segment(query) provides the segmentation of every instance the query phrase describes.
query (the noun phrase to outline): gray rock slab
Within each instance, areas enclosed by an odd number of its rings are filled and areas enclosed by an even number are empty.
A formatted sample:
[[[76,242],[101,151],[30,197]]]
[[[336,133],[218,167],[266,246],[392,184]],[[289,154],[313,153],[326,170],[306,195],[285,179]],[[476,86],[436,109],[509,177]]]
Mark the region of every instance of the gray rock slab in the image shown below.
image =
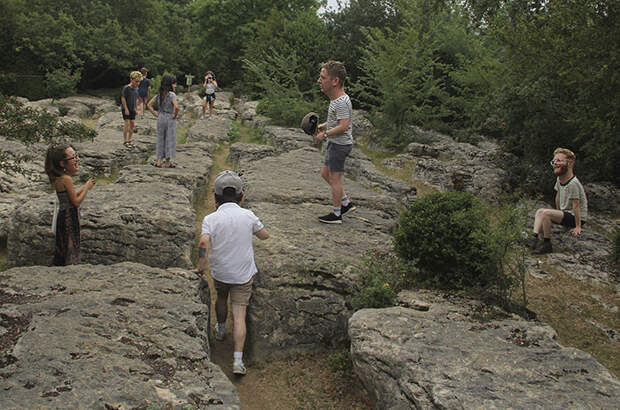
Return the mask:
[[[355,180],[376,191],[382,192],[396,199],[405,206],[415,200],[417,192],[416,188],[401,180],[393,178],[378,170],[369,157],[356,148],[354,148],[345,165],[347,174],[352,176]]]
[[[44,187],[49,181],[47,177],[44,173],[44,164],[47,147],[47,145],[38,143],[36,144],[26,145],[18,141],[6,139],[0,135],[0,150],[8,156],[8,161],[9,169],[0,170],[0,192],[14,192],[35,189]],[[23,172],[18,172],[10,167],[19,167]]]
[[[462,164],[455,161],[448,162],[432,158],[421,158],[416,160],[416,164],[413,173],[413,178],[424,181],[436,187],[442,192],[451,191],[458,191],[469,192],[483,200],[493,202],[497,202],[501,199],[506,176],[505,170],[495,167],[490,167],[473,161],[466,164]]]
[[[192,192],[178,184],[152,183],[129,183],[97,186],[89,193],[80,207],[81,217],[81,254],[83,263],[110,264],[125,261],[133,261],[159,267],[189,267],[194,238],[195,213],[191,205]],[[29,201],[16,209],[9,221],[7,245],[9,266],[50,265],[54,247],[54,236],[51,229],[55,193]]]
[[[197,296],[198,281],[185,272],[172,269],[164,270],[133,263],[124,263],[108,266],[81,265],[58,268],[31,267],[11,269],[3,273],[0,282],[0,322],[13,324],[16,332],[0,366],[0,409],[101,408],[180,408],[190,403],[196,408],[239,409],[240,404],[236,389],[218,366],[210,362],[208,337],[209,307]]]
[[[207,143],[191,143],[177,146],[177,155],[173,159],[176,168],[163,167],[159,168],[155,167],[156,160],[156,156],[151,156],[146,164],[132,165],[123,167],[116,182],[120,184],[131,183],[166,183],[180,185],[186,188],[192,192],[192,202],[200,196],[205,190],[213,162],[210,151],[214,149],[215,145]]]
[[[300,128],[287,128],[279,126],[265,126],[263,130],[263,136],[266,141],[275,148],[276,152],[285,152],[302,148],[314,146],[313,137],[304,133]]]
[[[243,122],[251,122],[256,115],[256,110],[259,104],[259,101],[241,101],[238,106],[237,109],[240,114],[240,117]]]
[[[600,285],[613,286],[620,291],[620,283],[618,282],[616,268],[610,260],[609,251],[612,245],[610,240],[611,234],[616,225],[613,220],[595,211],[589,211],[587,221],[579,237],[572,236],[569,229],[557,224],[552,225],[551,241],[553,246],[553,253],[546,255],[535,255],[533,259],[552,264],[565,273],[577,279]],[[528,214],[528,222],[527,227],[529,232],[533,224],[537,208],[552,208],[554,207],[541,201],[525,201],[522,205],[526,207]],[[529,273],[538,271],[537,267],[533,267]]]
[[[367,112],[363,110],[353,110],[353,114],[352,119],[353,123],[352,128],[352,133],[353,137],[356,141],[364,137],[370,136],[374,131],[374,127],[371,122],[367,118]]]
[[[210,142],[214,143],[227,142],[231,139],[228,134],[232,128],[232,120],[228,118],[219,116],[214,116],[213,118],[197,119],[187,132],[187,142]]]
[[[246,350],[250,359],[258,360],[285,355],[294,352],[310,351],[325,346],[334,346],[346,342],[346,322],[352,313],[350,301],[358,285],[358,268],[362,255],[376,249],[385,249],[391,245],[391,237],[384,229],[392,223],[381,212],[370,209],[359,209],[345,219],[342,225],[328,225],[319,223],[316,217],[326,211],[324,206],[311,203],[302,203],[293,205],[261,202],[252,202],[250,207],[265,225],[271,236],[267,241],[255,241],[255,256],[259,272],[255,278],[254,292],[248,311],[248,338]]]
[[[611,183],[603,183],[599,184],[595,183],[589,183],[583,186],[588,200],[588,206],[589,210],[593,210],[607,212],[620,213],[620,190]]]
[[[36,190],[38,191],[23,191],[19,193],[8,193],[0,195],[0,247],[6,247],[9,229],[9,223],[11,219],[11,216],[16,209],[33,200],[49,195],[48,192]]]
[[[136,148],[130,149],[123,146],[123,137],[122,132],[112,128],[100,128],[97,133],[97,137],[93,141],[89,141],[72,144],[80,156],[80,174],[84,173],[105,174],[109,175],[113,170],[118,169],[126,165],[139,163],[144,161],[147,157],[149,151],[153,150],[156,142],[153,136],[134,134],[133,139]]]
[[[267,157],[275,155],[275,148],[269,145],[264,145],[240,143],[235,143],[230,147],[229,154],[229,158],[233,164],[238,164],[242,160],[246,162],[252,162]]]
[[[399,307],[384,309],[366,309],[356,312],[349,321],[349,331],[354,369],[364,384],[377,400],[377,409],[406,409],[413,408],[434,409],[493,408],[554,409],[586,409],[615,408],[620,401],[620,381],[588,354],[576,349],[563,347],[557,343],[555,332],[548,326],[512,317],[481,322],[474,320],[474,306],[453,297],[449,300],[426,293],[413,293],[412,298],[429,303],[431,307],[426,311]]]
[[[315,148],[308,147],[284,153],[278,156],[264,158],[254,161],[241,159],[238,167],[244,181],[247,201],[271,202],[291,205],[306,203],[320,203],[326,206],[320,214],[328,213],[331,200],[331,191],[326,182],[320,177],[323,155]],[[396,217],[398,213],[398,204],[395,199],[384,194],[375,192],[366,188],[358,182],[345,177],[343,182],[346,193],[359,208],[365,208],[381,212],[387,216]]]
[[[271,119],[268,117],[260,115],[257,115],[253,117],[253,118],[249,123],[250,126],[255,129],[263,129],[271,123]]]

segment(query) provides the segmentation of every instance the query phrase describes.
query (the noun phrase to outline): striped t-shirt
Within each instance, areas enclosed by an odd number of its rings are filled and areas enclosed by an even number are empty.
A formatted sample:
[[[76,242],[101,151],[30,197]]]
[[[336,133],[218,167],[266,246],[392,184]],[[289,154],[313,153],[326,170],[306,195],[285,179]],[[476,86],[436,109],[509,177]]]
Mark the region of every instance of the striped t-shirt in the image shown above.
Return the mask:
[[[344,95],[335,99],[330,101],[327,118],[327,129],[330,130],[338,125],[338,120],[349,118],[349,126],[345,133],[338,135],[328,135],[328,142],[341,145],[348,145],[353,144],[352,131],[352,104],[348,95],[344,93]]]

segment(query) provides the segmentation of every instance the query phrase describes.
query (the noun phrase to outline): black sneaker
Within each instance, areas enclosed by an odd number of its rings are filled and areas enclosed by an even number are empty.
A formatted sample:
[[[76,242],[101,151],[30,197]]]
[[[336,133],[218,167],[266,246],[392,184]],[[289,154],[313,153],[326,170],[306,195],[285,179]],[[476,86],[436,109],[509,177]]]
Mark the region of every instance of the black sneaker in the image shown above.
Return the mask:
[[[538,245],[532,252],[532,254],[548,254],[553,252],[552,246],[550,241],[544,241]]]
[[[530,237],[526,239],[525,243],[528,248],[532,250],[536,249],[536,248],[540,241],[538,237],[530,236]]]
[[[341,224],[342,222],[342,217],[336,215],[332,212],[324,216],[321,216],[318,218],[320,222],[331,224]]]
[[[341,205],[341,215],[345,215],[347,212],[354,211],[356,208],[353,202],[349,202],[349,204],[345,206],[346,205]]]

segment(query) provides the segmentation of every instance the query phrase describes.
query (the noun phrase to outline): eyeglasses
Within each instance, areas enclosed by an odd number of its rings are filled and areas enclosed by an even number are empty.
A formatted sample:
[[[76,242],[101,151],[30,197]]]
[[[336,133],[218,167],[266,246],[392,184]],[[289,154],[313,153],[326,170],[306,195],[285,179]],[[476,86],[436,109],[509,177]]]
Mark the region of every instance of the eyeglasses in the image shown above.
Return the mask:
[[[79,160],[79,156],[77,152],[74,155],[74,156],[68,158],[64,158],[64,160],[68,161],[73,160]]]
[[[557,160],[555,159],[550,161],[550,165],[561,164],[569,162],[571,160]]]

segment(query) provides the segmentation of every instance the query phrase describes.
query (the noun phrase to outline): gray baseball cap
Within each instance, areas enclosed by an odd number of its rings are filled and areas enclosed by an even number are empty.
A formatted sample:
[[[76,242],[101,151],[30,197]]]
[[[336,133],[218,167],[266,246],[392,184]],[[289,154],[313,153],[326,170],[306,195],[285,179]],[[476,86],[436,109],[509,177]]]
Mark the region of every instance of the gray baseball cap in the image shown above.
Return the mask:
[[[214,183],[214,192],[218,195],[222,195],[225,188],[234,188],[237,195],[238,194],[242,193],[243,183],[241,179],[238,174],[231,170],[226,170],[219,173],[216,177]]]

